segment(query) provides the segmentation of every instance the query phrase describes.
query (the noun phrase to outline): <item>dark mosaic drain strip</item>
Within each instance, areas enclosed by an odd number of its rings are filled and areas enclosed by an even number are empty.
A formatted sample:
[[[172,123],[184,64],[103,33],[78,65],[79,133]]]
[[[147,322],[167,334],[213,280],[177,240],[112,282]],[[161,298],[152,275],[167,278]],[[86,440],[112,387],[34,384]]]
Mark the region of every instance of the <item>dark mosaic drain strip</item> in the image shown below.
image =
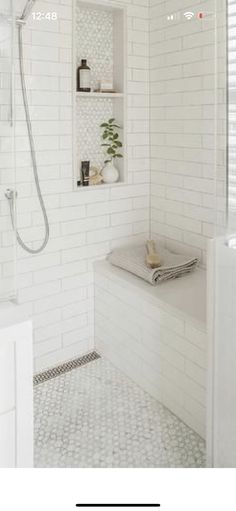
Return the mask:
[[[88,354],[73,360],[69,361],[54,368],[45,371],[34,376],[33,381],[34,385],[37,385],[42,383],[46,381],[57,377],[72,370],[82,366],[100,358],[100,355],[94,351]]]

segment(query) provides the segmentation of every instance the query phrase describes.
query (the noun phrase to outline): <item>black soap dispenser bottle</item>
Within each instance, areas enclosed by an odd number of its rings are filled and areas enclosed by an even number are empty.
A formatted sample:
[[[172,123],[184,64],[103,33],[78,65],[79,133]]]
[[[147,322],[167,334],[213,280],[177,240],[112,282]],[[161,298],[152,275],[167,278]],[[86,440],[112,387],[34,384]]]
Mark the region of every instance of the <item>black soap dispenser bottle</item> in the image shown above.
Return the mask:
[[[77,72],[77,91],[82,92],[91,92],[91,71],[88,65],[87,66],[87,62],[86,58],[81,60],[81,65],[78,67]]]

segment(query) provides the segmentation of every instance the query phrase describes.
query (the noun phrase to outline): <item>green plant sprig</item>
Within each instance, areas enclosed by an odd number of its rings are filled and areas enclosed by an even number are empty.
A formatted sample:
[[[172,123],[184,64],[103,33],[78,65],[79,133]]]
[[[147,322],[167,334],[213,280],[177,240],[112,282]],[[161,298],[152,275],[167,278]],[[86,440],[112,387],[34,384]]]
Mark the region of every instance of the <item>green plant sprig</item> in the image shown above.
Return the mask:
[[[121,158],[124,156],[120,153],[120,149],[121,149],[123,145],[121,141],[119,139],[119,135],[117,131],[117,129],[121,129],[121,127],[115,122],[115,118],[112,118],[108,120],[108,121],[101,124],[100,127],[103,128],[102,139],[104,141],[101,145],[102,147],[106,147],[106,152],[109,158],[104,161],[104,163],[107,163],[112,161],[112,159],[117,158]]]

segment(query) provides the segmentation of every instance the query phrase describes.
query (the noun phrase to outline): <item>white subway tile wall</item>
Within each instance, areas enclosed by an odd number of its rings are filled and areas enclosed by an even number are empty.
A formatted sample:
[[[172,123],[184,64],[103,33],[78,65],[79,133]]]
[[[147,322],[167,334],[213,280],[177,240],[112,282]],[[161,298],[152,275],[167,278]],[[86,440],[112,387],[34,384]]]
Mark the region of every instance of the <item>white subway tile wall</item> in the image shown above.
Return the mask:
[[[125,272],[117,272],[107,264],[100,263],[95,265],[95,341],[96,349],[143,389],[167,407],[201,436],[205,438],[206,390],[206,359],[207,343],[206,326],[203,321],[195,321],[189,316],[181,314],[179,310],[161,300],[157,293],[155,297],[149,290],[142,287],[138,288],[137,280],[125,279]]]
[[[225,86],[226,82],[225,6],[225,2],[206,0],[201,2],[190,0],[150,0],[150,100],[151,156],[151,222],[153,235],[172,249],[184,251],[199,256],[202,263],[206,263],[207,240],[215,235],[224,224],[226,207],[225,195],[226,187],[226,142],[225,138],[226,130]],[[200,12],[207,13],[206,18],[200,19],[196,15]],[[183,15],[189,11],[195,15],[190,18]],[[218,151],[215,154],[215,143],[217,139]]]
[[[35,370],[38,371],[87,352],[93,348],[93,272],[92,263],[95,259],[104,258],[111,248],[122,243],[147,238],[149,230],[149,184],[150,180],[149,147],[149,0],[120,0],[127,7],[128,41],[128,108],[127,112],[128,162],[127,184],[105,189],[73,191],[72,142],[72,0],[64,0],[53,2],[37,0],[37,12],[57,12],[59,18],[54,21],[30,19],[24,31],[25,68],[40,179],[48,213],[50,226],[50,241],[45,251],[37,256],[29,256],[18,247],[18,277],[19,301],[33,317],[34,327],[34,342]],[[23,239],[35,248],[41,243],[44,231],[43,222],[33,182],[30,156],[20,84],[18,63],[16,81],[16,121],[18,216],[18,227]],[[7,260],[4,269],[6,277],[11,268]]]
[[[170,22],[166,17],[174,12],[183,15],[183,10],[212,11],[215,7],[210,0],[199,2],[191,0],[119,0],[127,9],[127,168],[126,183],[102,189],[74,191],[72,161],[72,77],[72,0],[37,0],[37,12],[57,12],[57,20],[35,20],[31,17],[23,30],[26,77],[40,179],[50,222],[50,240],[45,252],[32,258],[18,247],[17,281],[20,302],[33,317],[35,329],[35,371],[40,370],[65,360],[85,353],[93,347],[93,260],[104,258],[112,248],[123,243],[146,239],[150,232],[150,188],[151,192],[151,235],[165,242],[171,248],[197,254],[205,264],[206,241],[216,233],[216,225],[224,224],[225,208],[225,110],[224,106],[225,64],[224,26],[225,16],[223,0],[217,0],[218,53],[217,57],[218,77],[217,92],[218,120],[217,125],[218,133],[217,174],[215,170],[214,133],[215,127],[215,67],[214,63],[215,39],[213,19]],[[16,186],[18,193],[18,227],[23,240],[35,248],[40,244],[44,234],[43,221],[33,181],[28,139],[20,87],[19,62],[16,58]],[[9,253],[12,237],[7,203],[1,204],[4,209],[2,233],[2,278],[7,280],[12,276],[13,266]],[[2,185],[7,177],[3,160],[1,171]]]
[[[7,188],[14,186],[15,179],[14,162],[14,129],[12,125],[12,119],[11,96],[10,92],[11,88],[12,54],[11,50],[12,42],[12,26],[9,20],[11,19],[11,2],[7,0],[0,7],[1,16],[0,19],[0,149],[1,153],[0,164],[0,191],[1,195],[0,208],[0,300],[6,300],[15,297],[15,237],[12,228],[8,205],[4,195]]]

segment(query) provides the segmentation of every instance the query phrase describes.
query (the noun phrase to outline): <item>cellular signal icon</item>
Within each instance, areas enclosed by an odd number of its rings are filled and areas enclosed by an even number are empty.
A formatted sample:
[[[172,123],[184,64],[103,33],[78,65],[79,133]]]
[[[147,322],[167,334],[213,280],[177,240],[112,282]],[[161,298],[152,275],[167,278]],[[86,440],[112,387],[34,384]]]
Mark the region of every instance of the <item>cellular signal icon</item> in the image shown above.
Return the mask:
[[[186,12],[185,11],[184,16],[187,20],[190,20],[196,15],[192,12]]]

